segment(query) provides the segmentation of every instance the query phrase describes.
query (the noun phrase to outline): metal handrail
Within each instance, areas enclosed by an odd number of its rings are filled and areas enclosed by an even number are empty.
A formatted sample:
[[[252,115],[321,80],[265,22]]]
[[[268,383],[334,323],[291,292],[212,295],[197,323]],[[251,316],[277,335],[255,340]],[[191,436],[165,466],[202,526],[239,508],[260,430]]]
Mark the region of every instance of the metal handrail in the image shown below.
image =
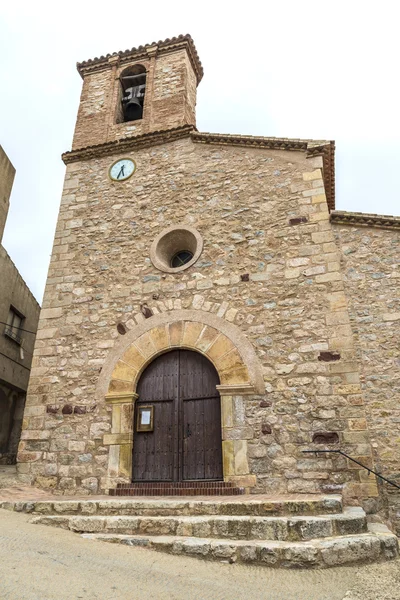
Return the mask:
[[[388,483],[394,487],[400,490],[400,486],[388,479],[383,476],[372,469],[364,465],[355,459],[351,457],[342,451],[340,450],[303,450],[302,453],[316,453],[314,454],[323,453],[335,453],[339,454],[343,456],[367,470],[369,474],[372,473],[384,481]]]

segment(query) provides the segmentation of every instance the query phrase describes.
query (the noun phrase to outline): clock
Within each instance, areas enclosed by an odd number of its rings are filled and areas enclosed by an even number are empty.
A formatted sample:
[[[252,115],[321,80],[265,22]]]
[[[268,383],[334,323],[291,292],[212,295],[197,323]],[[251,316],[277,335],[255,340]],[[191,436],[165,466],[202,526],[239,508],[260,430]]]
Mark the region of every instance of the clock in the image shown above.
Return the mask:
[[[132,159],[128,158],[122,158],[113,163],[109,169],[109,177],[114,181],[124,181],[132,176],[136,169],[136,164]]]

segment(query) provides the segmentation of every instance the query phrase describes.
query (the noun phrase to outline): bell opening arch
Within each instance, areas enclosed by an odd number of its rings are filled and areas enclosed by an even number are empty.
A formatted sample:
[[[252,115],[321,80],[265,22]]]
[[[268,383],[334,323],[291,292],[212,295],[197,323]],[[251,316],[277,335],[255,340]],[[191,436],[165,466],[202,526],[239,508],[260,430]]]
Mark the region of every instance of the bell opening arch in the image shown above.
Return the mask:
[[[141,64],[135,64],[123,70],[119,77],[120,85],[120,98],[117,109],[117,123],[128,122],[139,120],[143,118],[146,87],[146,79],[147,75],[145,66]]]

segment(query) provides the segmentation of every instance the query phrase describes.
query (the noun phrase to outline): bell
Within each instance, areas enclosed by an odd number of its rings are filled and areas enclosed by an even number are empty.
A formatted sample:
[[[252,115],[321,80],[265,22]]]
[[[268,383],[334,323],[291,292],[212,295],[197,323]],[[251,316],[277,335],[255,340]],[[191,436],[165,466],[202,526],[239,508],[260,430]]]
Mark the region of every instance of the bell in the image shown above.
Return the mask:
[[[137,120],[142,118],[143,110],[139,98],[133,97],[125,104],[124,109],[124,121],[132,121]]]

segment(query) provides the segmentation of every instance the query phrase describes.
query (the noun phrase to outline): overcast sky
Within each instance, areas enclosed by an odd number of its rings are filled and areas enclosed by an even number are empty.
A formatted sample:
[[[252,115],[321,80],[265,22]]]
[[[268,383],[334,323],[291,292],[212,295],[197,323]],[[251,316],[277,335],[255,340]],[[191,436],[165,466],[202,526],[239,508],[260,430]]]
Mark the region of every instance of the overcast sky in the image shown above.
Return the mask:
[[[34,1],[0,3],[0,143],[17,170],[3,243],[37,299],[41,303],[63,183],[64,169],[60,154],[70,149],[82,81],[76,70],[76,62],[189,32],[194,39],[205,73],[198,89],[197,126],[200,131],[336,140],[336,208],[344,210],[399,215],[400,123],[398,2],[389,0],[371,1],[309,0],[247,0],[112,2],[102,0]]]

